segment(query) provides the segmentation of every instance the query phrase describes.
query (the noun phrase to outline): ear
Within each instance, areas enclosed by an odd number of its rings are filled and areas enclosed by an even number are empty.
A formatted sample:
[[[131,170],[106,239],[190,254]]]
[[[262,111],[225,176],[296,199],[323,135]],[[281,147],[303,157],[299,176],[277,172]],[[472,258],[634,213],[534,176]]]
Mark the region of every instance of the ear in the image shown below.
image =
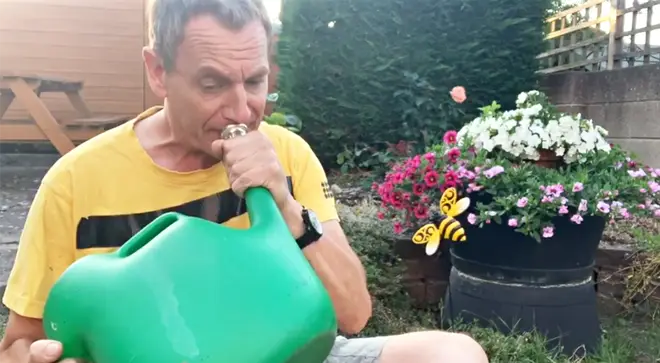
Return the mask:
[[[166,75],[165,69],[160,59],[156,54],[151,47],[145,46],[142,51],[143,59],[148,82],[152,91],[158,98],[163,99],[166,97],[165,77]]]

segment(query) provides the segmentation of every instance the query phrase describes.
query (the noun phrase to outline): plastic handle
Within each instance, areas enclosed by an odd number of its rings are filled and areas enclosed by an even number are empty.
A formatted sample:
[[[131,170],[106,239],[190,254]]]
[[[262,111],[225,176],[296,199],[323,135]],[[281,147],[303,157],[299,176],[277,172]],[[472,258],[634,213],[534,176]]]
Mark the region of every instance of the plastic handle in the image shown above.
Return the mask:
[[[256,187],[246,190],[245,194],[248,216],[251,224],[251,228],[256,227],[260,228],[262,226],[275,224],[286,225],[279,209],[272,195],[269,190],[263,187]]]
[[[170,212],[160,216],[137,233],[123,245],[119,249],[117,253],[120,258],[128,257],[143,247],[160,233],[180,219],[180,215],[174,212]]]

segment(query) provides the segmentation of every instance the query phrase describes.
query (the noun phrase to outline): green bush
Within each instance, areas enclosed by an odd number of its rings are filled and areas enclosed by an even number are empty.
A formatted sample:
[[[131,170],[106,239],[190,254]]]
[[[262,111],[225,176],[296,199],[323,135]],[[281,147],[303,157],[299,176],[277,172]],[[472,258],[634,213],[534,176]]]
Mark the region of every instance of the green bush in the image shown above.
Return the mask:
[[[278,45],[279,84],[282,107],[305,120],[304,136],[327,166],[337,164],[336,156],[349,148],[373,153],[384,149],[385,142],[416,141],[420,148],[438,139],[445,130],[457,127],[475,113],[476,109],[493,99],[501,100],[505,108],[511,108],[517,94],[522,90],[536,88],[538,63],[534,57],[543,51],[543,20],[552,0],[509,1],[505,0],[380,0],[286,0],[282,15],[282,31]],[[447,94],[456,85],[466,86],[469,101],[457,106]]]

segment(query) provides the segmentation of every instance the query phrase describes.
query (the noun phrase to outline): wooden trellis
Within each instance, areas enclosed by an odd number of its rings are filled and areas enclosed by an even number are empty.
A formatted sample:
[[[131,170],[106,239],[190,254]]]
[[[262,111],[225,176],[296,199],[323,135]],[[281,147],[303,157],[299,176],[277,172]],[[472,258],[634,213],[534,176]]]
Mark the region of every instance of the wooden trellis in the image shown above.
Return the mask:
[[[540,73],[547,74],[570,70],[598,71],[660,63],[660,0],[586,0],[578,5],[549,17],[546,21],[548,33],[546,39],[549,49],[536,57],[540,62]]]

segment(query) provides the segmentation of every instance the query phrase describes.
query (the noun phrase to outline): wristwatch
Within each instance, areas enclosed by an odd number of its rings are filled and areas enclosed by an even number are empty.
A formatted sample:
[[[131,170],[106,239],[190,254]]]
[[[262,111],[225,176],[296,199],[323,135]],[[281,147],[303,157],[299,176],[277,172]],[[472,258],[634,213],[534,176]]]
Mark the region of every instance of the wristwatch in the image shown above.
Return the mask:
[[[312,211],[303,207],[302,212],[302,218],[304,225],[304,231],[303,235],[299,237],[296,241],[298,245],[301,250],[313,243],[317,241],[321,238],[323,233],[322,226],[315,213]]]

